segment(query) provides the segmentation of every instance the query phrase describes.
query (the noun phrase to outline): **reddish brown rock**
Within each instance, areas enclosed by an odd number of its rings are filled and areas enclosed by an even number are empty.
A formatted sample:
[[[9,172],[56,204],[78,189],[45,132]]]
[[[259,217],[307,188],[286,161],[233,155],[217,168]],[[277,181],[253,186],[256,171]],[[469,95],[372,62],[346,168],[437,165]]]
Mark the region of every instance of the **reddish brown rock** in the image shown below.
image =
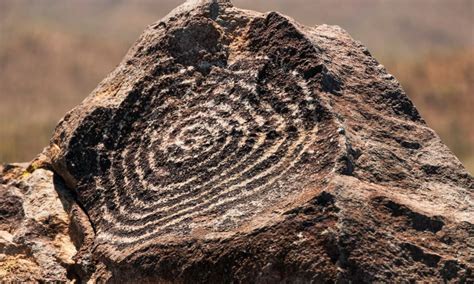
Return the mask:
[[[278,283],[365,282],[471,282],[474,257],[473,193],[474,179],[422,119],[396,80],[370,54],[366,48],[337,26],[306,27],[283,15],[273,12],[263,14],[237,9],[228,1],[201,1],[187,2],[162,20],[148,27],[121,63],[83,103],[67,114],[57,127],[50,146],[31,168],[48,167],[68,185],[75,210],[68,209],[71,225],[68,232],[78,252],[69,268],[69,278],[83,281],[160,283]],[[1,195],[8,212],[4,219],[23,219],[17,198],[5,193]]]

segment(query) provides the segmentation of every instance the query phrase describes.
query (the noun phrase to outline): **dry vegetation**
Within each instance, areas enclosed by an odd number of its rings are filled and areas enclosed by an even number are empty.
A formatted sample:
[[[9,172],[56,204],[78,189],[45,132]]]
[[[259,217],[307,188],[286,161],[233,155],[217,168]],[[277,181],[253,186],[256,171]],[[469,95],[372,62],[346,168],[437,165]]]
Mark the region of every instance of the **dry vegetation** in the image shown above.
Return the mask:
[[[174,0],[155,1],[147,0],[114,1],[106,0],[73,0],[69,1],[51,0],[1,0],[0,8],[0,162],[22,161],[29,160],[47,144],[53,128],[64,113],[80,102],[119,61],[133,41],[146,26],[165,14],[180,1]],[[326,0],[264,1],[234,0],[238,6],[260,10],[279,10],[309,25],[325,23],[340,25],[369,47],[374,54],[400,81],[427,121],[473,173],[474,171],[474,129],[471,109],[474,105],[474,43],[473,0],[385,0]]]

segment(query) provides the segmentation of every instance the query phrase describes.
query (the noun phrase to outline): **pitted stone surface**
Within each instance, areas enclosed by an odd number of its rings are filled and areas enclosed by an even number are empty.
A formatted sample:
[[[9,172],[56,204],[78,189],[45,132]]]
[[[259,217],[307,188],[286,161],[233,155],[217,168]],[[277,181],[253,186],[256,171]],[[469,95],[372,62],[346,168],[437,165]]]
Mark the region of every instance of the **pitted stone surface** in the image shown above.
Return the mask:
[[[117,68],[81,104],[66,115],[57,127],[46,153],[54,171],[63,178],[71,190],[86,221],[72,230],[78,250],[74,277],[82,281],[210,283],[302,283],[350,280],[354,282],[465,281],[472,279],[473,247],[473,179],[432,130],[428,128],[396,80],[372,57],[367,49],[337,26],[306,27],[283,15],[273,12],[263,14],[237,9],[228,1],[188,1],[160,21],[148,27]]]

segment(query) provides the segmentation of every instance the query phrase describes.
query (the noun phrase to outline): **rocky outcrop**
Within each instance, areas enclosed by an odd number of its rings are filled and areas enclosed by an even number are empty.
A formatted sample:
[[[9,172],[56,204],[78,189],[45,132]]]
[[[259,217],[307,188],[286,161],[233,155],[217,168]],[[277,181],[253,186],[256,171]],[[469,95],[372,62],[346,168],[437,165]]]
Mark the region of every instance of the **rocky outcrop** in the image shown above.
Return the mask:
[[[156,283],[243,283],[398,282],[473,282],[474,242],[473,179],[434,132],[425,123],[396,80],[370,54],[366,48],[337,26],[306,27],[276,12],[263,14],[237,9],[228,1],[187,1],[160,21],[148,27],[117,68],[77,107],[67,114],[57,127],[49,147],[28,169],[17,169],[17,173],[4,173],[2,212],[5,263],[35,262],[34,279]],[[31,237],[22,238],[24,228],[47,227]],[[55,221],[35,220],[44,213]],[[28,189],[19,189],[17,183],[26,183]],[[9,246],[22,247],[12,251]]]
[[[1,170],[2,176],[0,186],[0,279],[5,282],[68,281],[68,272],[74,265],[74,257],[77,251],[69,232],[71,221],[67,211],[71,206],[72,200],[63,184],[55,178],[52,172],[45,169],[38,169],[31,172],[27,171],[25,165],[17,164],[8,166]]]

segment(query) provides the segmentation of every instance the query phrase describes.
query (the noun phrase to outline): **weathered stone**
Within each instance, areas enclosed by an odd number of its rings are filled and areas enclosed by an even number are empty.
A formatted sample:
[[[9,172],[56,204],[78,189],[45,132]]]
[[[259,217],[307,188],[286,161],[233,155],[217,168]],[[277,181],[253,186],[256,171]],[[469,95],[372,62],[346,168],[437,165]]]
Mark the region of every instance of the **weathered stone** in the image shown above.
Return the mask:
[[[67,192],[60,182],[54,180],[52,172],[45,169],[38,169],[31,173],[27,172],[25,168],[20,165],[9,165],[3,172],[2,176],[7,177],[9,173],[21,173],[21,176],[11,176],[0,185],[0,280],[10,282],[41,281],[68,281],[68,270],[74,263],[73,257],[76,253],[76,249],[71,240],[69,233],[70,218],[65,208],[71,206],[72,199],[67,197]]]
[[[64,180],[70,190],[69,233],[77,251],[68,275],[71,279],[118,282],[254,283],[361,282],[469,282],[473,280],[474,244],[473,179],[434,132],[425,123],[398,83],[370,54],[366,48],[337,26],[306,27],[285,16],[274,12],[263,14],[237,9],[228,1],[188,1],[162,20],[148,27],[120,64],[83,103],[67,114],[57,127],[49,147],[30,169],[49,167]],[[24,219],[16,194],[4,193],[5,220]],[[16,259],[29,260],[15,254]]]

